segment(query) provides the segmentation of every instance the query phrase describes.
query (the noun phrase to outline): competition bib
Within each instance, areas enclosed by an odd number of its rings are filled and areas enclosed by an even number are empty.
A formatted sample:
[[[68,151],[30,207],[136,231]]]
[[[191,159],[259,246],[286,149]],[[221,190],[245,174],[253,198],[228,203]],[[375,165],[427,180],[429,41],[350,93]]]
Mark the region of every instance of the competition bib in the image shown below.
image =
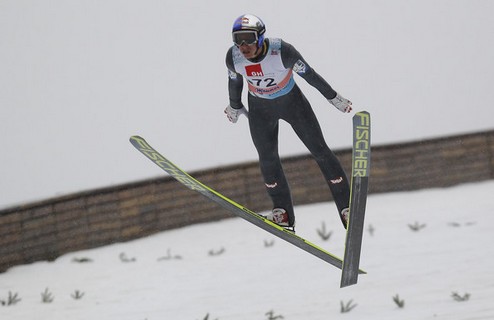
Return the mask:
[[[293,78],[292,69],[286,69],[283,65],[281,57],[281,39],[274,38],[270,38],[268,52],[262,61],[255,63],[245,59],[239,48],[233,47],[233,61],[236,72],[243,75],[246,79],[248,83],[249,93],[257,97],[268,99],[272,99],[286,94],[291,91],[295,83]]]

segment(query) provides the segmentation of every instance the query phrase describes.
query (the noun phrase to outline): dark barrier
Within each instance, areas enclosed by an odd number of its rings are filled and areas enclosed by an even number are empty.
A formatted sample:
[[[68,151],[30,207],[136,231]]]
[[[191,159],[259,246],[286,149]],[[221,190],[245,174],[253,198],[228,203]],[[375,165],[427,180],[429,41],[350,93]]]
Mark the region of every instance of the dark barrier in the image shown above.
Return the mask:
[[[43,260],[52,260],[65,253],[139,238],[158,232],[197,223],[212,221],[232,217],[229,212],[192,191],[185,188],[164,174],[162,178],[84,192],[0,211],[0,273],[12,266]],[[435,187],[445,187],[467,182],[480,181],[494,178],[494,131],[392,145],[372,147],[372,165],[370,183],[370,193],[412,190]],[[271,204],[265,192],[257,163],[251,162],[191,173],[199,180],[243,205],[255,211],[270,209]],[[332,200],[328,188],[314,160],[307,155],[282,159],[289,180],[296,205]],[[341,150],[336,153],[349,173],[351,150]]]

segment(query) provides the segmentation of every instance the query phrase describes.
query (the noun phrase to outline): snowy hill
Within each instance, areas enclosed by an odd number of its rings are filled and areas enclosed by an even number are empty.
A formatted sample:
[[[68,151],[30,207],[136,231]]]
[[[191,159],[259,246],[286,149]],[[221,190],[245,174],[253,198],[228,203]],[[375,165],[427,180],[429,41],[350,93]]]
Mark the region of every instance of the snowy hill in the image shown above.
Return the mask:
[[[66,255],[53,262],[42,262],[13,268],[0,276],[0,300],[6,300],[10,291],[22,300],[15,305],[0,307],[0,319],[30,320],[35,319],[66,320],[100,319],[111,320],[204,320],[209,313],[209,319],[228,320],[276,319],[295,320],[307,319],[316,320],[336,319],[409,320],[442,319],[447,320],[494,320],[494,294],[492,229],[494,205],[491,198],[494,182],[490,181],[444,189],[433,189],[414,192],[370,195],[361,265],[369,274],[360,276],[358,285],[343,289],[339,288],[339,270],[237,218],[164,232],[144,239]],[[298,232],[341,257],[343,249],[344,233],[332,202],[297,207]],[[323,224],[333,233],[327,242],[316,234]],[[41,303],[41,293],[47,288],[54,298],[53,303]],[[340,313],[341,302],[355,306],[349,313]],[[392,298],[397,295],[406,304],[400,309]],[[85,295],[80,299],[71,298],[77,289]],[[452,296],[453,292],[467,301],[457,301]],[[74,262],[87,259],[92,262]]]

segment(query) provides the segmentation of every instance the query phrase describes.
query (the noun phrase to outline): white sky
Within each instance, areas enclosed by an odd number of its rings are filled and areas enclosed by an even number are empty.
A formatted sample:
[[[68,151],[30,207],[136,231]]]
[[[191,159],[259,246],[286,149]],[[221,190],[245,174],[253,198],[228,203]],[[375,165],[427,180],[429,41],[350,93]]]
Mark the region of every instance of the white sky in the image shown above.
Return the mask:
[[[373,140],[375,144],[392,143],[489,129],[493,127],[494,39],[494,2],[489,0],[439,0],[314,1],[306,8],[298,0],[237,2],[239,1],[85,0],[0,0],[0,164],[0,208],[88,189],[110,186],[157,176],[162,174],[132,148],[128,141],[129,135],[140,134],[183,169],[192,170],[257,159],[244,118],[233,126],[222,113],[228,101],[226,83],[225,53],[231,44],[230,29],[234,19],[244,12],[258,13],[267,25],[267,36],[281,37],[295,46],[315,69],[340,93],[353,101],[356,109],[370,111],[373,116]],[[329,145],[336,149],[349,147],[351,116],[339,113],[315,90],[296,78],[312,104],[324,129]],[[306,150],[287,125],[281,126],[280,145],[282,155],[306,154]]]

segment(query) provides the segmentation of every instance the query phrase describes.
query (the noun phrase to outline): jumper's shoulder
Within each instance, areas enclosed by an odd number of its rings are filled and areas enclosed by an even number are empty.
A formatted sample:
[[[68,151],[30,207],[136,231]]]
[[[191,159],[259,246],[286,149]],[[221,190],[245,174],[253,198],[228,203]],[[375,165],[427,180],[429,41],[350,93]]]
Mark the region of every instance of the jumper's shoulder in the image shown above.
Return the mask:
[[[293,45],[281,39],[280,40],[280,50],[283,54],[281,55],[283,63],[286,68],[293,68],[296,62],[299,60],[303,59],[301,55],[296,49]]]
[[[225,62],[228,69],[234,71],[235,69],[235,61],[238,60],[238,51],[240,50],[234,50],[237,48],[234,48],[233,46],[229,48],[226,54]]]

